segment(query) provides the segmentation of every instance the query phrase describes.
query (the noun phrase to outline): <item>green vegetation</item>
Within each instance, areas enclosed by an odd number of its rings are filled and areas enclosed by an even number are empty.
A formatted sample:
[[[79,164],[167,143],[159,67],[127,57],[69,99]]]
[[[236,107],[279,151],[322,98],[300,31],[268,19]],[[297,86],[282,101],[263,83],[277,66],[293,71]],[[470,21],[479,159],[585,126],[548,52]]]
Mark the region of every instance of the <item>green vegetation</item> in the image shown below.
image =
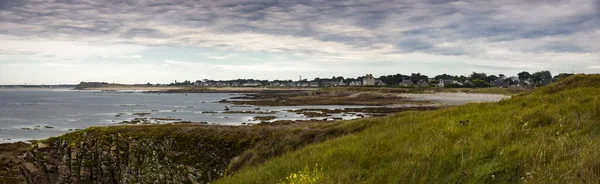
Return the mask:
[[[111,85],[105,82],[81,82],[73,89],[77,89],[79,90],[89,88],[90,88],[107,87]]]
[[[464,92],[473,93],[492,94],[512,95],[513,95],[525,92],[530,90],[521,89],[517,88],[503,88],[495,87],[492,87],[488,88],[476,88],[467,90]]]
[[[388,117],[345,122],[339,126],[357,126],[369,124],[365,130],[319,143],[306,146],[293,152],[289,152],[260,164],[247,167],[232,175],[220,179],[216,183],[267,183],[290,182],[289,177],[294,174],[316,164],[320,166],[316,172],[309,175],[318,177],[318,183],[518,183],[594,183],[600,181],[600,115],[600,75],[575,75],[529,93],[517,95],[510,99],[494,103],[470,104],[433,111],[421,112],[404,112]]]
[[[255,116],[254,118],[255,122],[256,120],[263,121],[267,121],[272,120],[278,118],[275,116]]]

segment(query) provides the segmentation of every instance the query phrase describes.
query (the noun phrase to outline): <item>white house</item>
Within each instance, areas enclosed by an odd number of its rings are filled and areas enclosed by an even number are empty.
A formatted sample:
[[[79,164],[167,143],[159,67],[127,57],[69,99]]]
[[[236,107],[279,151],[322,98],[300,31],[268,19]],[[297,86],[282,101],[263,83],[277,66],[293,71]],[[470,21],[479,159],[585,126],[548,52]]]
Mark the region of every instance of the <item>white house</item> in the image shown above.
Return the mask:
[[[244,83],[243,86],[246,87],[252,87],[261,86],[261,83],[255,82],[246,82],[248,83]]]
[[[374,86],[376,81],[375,80],[375,79],[372,74],[367,74],[363,79],[362,85],[365,86]]]
[[[353,81],[348,84],[351,86],[362,86],[362,82],[360,81]]]
[[[343,80],[340,80],[340,81],[333,84],[335,86],[346,86],[346,83],[343,82]]]
[[[451,84],[455,83],[455,81],[450,79],[440,79],[439,83],[436,85],[439,87],[444,87]]]

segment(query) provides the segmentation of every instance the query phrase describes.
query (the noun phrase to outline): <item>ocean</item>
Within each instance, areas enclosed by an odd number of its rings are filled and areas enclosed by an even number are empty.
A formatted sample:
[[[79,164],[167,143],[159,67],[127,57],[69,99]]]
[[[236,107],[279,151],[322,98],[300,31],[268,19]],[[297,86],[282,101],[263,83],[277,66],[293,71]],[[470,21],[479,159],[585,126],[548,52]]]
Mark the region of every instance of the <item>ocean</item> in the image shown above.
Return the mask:
[[[136,118],[168,118],[181,119],[181,121],[203,122],[219,125],[240,125],[248,123],[259,123],[252,120],[254,116],[277,116],[277,120],[289,120],[308,119],[297,114],[284,111],[288,110],[308,108],[325,108],[332,109],[337,108],[360,107],[364,106],[283,106],[273,107],[251,106],[237,106],[219,103],[220,100],[242,95],[244,94],[210,93],[191,93],[187,94],[177,93],[168,94],[164,93],[145,93],[126,91],[113,92],[91,91],[81,91],[65,89],[0,89],[0,143],[43,139],[64,134],[79,129],[95,126],[109,126]],[[223,114],[226,105],[232,111],[277,111],[276,114]],[[356,119],[356,116],[338,116],[345,119]],[[137,113],[151,113],[144,116],[135,115]],[[157,121],[157,123],[167,123],[171,121]],[[211,111],[217,113],[202,113]]]

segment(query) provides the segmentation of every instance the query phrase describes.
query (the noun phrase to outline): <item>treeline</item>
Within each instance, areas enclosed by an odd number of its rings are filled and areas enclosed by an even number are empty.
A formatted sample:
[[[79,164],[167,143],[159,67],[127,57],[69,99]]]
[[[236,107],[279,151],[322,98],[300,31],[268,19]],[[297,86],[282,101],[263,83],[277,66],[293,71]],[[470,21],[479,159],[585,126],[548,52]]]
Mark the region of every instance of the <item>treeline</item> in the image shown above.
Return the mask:
[[[545,81],[551,81],[555,79],[569,76],[574,74],[562,73],[552,77],[551,72],[545,70],[532,73],[525,71],[519,73],[514,76],[508,76],[504,74],[490,74],[474,72],[469,75],[450,75],[445,73],[431,77],[420,73],[413,73],[409,75],[400,74],[388,75],[384,75],[376,78],[387,86],[397,86],[405,80],[410,80],[413,84],[417,84],[423,81],[427,82],[431,86],[436,86],[443,80],[451,80],[452,82],[442,87],[482,87],[514,85],[525,86],[536,86],[543,85]],[[334,86],[330,84],[343,84],[348,85],[354,82],[359,82],[363,81],[364,76],[360,76],[353,78],[346,78],[342,76],[333,76],[330,78],[315,78],[311,80],[307,79],[303,79],[299,81],[287,80],[268,80],[246,79],[222,80],[212,80],[208,79],[198,80],[194,82],[188,80],[181,82],[176,82],[169,84],[170,86],[193,85],[209,83],[212,84],[235,84],[240,85],[249,84],[267,86],[276,83],[284,84],[291,83],[316,83],[322,86]]]

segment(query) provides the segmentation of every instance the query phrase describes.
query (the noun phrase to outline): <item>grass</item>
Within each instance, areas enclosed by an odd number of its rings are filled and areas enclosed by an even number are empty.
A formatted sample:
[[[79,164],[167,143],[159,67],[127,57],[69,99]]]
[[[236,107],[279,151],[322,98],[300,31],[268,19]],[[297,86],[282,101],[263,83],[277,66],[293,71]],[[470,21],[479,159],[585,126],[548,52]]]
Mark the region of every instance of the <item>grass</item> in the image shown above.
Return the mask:
[[[488,88],[475,88],[467,90],[464,92],[473,93],[492,94],[512,95],[523,93],[529,91],[531,91],[530,90],[515,88],[503,88],[495,87],[492,87]]]
[[[600,183],[600,126],[600,75],[577,75],[531,92],[517,95],[510,99],[494,103],[469,104],[435,111],[421,112],[404,112],[381,118],[346,122],[344,126],[355,126],[365,123],[373,124],[362,131],[307,146],[271,159],[263,163],[246,167],[232,175],[220,179],[215,183],[275,183],[287,181],[290,175],[316,164],[320,165],[317,175],[320,183],[518,183]]]

